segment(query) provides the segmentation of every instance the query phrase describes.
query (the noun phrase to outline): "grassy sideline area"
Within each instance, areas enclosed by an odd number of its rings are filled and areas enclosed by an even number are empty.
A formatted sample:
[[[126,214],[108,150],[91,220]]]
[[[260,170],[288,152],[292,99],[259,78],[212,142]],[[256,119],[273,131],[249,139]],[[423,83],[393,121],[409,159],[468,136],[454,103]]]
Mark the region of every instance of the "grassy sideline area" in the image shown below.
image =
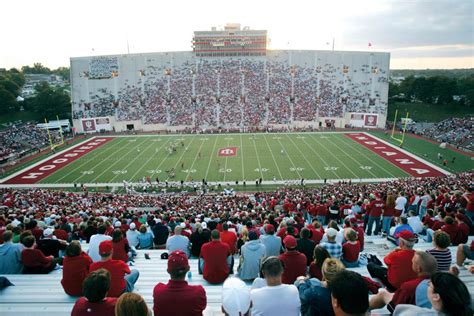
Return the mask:
[[[399,110],[399,116],[401,113],[404,118],[407,112],[409,112],[409,117],[418,122],[425,122],[432,123],[441,121],[450,117],[463,117],[474,114],[474,108],[472,107],[457,105],[454,104],[450,105],[439,105],[423,103],[389,102],[387,118],[390,122],[394,120],[395,110]]]

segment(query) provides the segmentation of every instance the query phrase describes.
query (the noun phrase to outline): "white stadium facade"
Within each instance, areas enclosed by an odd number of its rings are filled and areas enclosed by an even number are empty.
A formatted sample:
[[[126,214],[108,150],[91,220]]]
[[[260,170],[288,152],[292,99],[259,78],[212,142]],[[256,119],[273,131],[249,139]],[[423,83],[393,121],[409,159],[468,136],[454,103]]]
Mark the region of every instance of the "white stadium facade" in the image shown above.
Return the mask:
[[[206,130],[217,128],[244,130],[251,128],[284,127],[354,127],[383,128],[386,123],[390,53],[373,52],[321,51],[309,50],[267,50],[261,43],[266,40],[266,31],[241,30],[239,25],[237,30],[195,32],[193,52],[167,52],[83,57],[71,58],[71,75],[73,124],[77,132],[93,132],[103,130],[123,131],[127,130],[148,131],[193,129]]]

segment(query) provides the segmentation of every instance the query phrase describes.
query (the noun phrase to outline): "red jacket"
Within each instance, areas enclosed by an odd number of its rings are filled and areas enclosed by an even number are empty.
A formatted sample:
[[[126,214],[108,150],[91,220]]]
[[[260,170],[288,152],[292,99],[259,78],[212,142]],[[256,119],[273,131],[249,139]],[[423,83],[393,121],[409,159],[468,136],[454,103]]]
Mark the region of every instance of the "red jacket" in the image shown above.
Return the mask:
[[[223,283],[229,274],[229,267],[227,263],[227,258],[231,253],[230,249],[228,245],[218,240],[213,240],[201,246],[201,256],[204,260],[203,274],[203,278],[210,283],[215,284]]]
[[[63,260],[63,277],[61,281],[63,288],[68,295],[75,296],[82,296],[82,284],[84,280],[87,276],[89,272],[89,268],[92,263],[92,259],[83,251],[80,255],[73,257],[65,256]]]
[[[298,276],[306,276],[306,267],[307,259],[305,255],[295,250],[296,251],[288,251],[280,255],[279,258],[283,263],[285,268],[282,276],[282,283],[289,284],[293,284]]]
[[[124,275],[132,273],[129,267],[124,261],[111,259],[109,260],[96,262],[91,264],[89,273],[90,272],[103,268],[109,271],[111,275],[110,289],[107,295],[111,297],[119,297],[124,291],[126,287],[126,283],[124,279]]]
[[[181,281],[169,280],[168,284],[158,283],[153,290],[153,311],[155,316],[164,315],[202,315],[207,303],[206,293],[204,289],[201,285],[189,285],[185,280]]]
[[[389,283],[394,287],[398,289],[404,282],[417,278],[417,274],[413,271],[412,266],[412,261],[415,251],[402,249],[397,248],[386,256],[384,257],[384,261],[388,268],[388,272],[387,274]]]

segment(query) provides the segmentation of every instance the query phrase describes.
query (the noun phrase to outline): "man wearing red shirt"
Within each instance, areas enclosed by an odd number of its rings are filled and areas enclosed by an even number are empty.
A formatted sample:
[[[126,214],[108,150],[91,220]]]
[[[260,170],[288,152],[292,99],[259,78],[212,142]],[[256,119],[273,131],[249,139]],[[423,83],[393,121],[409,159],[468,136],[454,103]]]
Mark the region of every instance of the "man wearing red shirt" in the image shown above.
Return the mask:
[[[25,274],[46,274],[50,272],[55,268],[57,263],[62,263],[62,258],[55,258],[51,255],[47,257],[38,249],[35,249],[36,241],[34,235],[29,235],[23,238],[22,243],[25,247],[21,254],[21,259],[24,265],[23,272]]]
[[[307,260],[305,255],[296,250],[297,244],[296,239],[292,236],[289,235],[284,238],[283,243],[285,247],[286,251],[278,257],[283,262],[284,266],[284,271],[282,275],[282,283],[289,284],[293,284],[298,277],[306,275],[306,266]]]
[[[417,278],[404,282],[393,294],[386,291],[381,291],[372,297],[369,304],[371,309],[377,309],[387,305],[388,310],[392,313],[398,304],[409,304],[416,305],[416,289],[421,282],[430,278],[433,274],[437,272],[437,260],[430,254],[423,251],[417,251],[413,257],[412,262],[412,269],[417,273]]]
[[[317,204],[316,209],[316,214],[317,219],[322,225],[326,224],[326,218],[328,214],[328,205],[323,201],[321,201]]]
[[[78,296],[82,295],[82,285],[84,280],[87,276],[89,272],[89,268],[93,261],[86,253],[82,251],[80,243],[77,241],[72,241],[67,247],[65,252],[65,256],[63,260],[63,277],[61,281],[63,288],[68,295],[74,296]]]
[[[109,291],[111,280],[110,273],[104,269],[100,269],[93,272],[84,280],[84,297],[79,298],[76,302],[71,313],[71,316],[115,316],[115,307],[117,298],[111,297],[106,297],[108,291]]]
[[[456,241],[456,237],[458,232],[458,228],[456,224],[455,225],[454,220],[452,217],[448,216],[446,216],[444,220],[445,224],[441,228],[441,230],[447,233],[450,237],[451,242],[454,246],[454,241]]]
[[[232,266],[233,257],[232,257],[230,249],[228,245],[220,241],[220,234],[218,230],[213,230],[211,233],[211,241],[203,245],[201,249],[199,264],[202,268],[203,274],[203,278],[211,284],[216,284],[223,283],[228,276],[233,267]]]
[[[237,251],[237,246],[236,248],[237,241],[237,237],[236,233],[228,230],[229,227],[227,223],[222,224],[222,230],[220,233],[220,237],[221,241],[229,246],[232,255],[236,253]]]
[[[155,316],[162,315],[202,315],[203,311],[206,307],[207,303],[206,293],[204,289],[201,285],[189,285],[185,280],[186,274],[190,269],[187,257],[183,251],[178,250],[171,253],[168,258],[168,266],[167,270],[171,278],[167,284],[159,283],[155,286],[153,293],[153,299],[154,303],[153,310]]]
[[[458,245],[463,243],[467,243],[469,234],[470,229],[468,225],[463,221],[464,217],[464,215],[460,213],[459,213],[455,216],[456,220],[457,232],[455,240],[451,241],[453,245]]]
[[[111,283],[108,295],[112,297],[118,297],[125,292],[132,292],[135,284],[139,276],[139,272],[136,270],[130,270],[129,266],[121,260],[116,260],[112,259],[113,249],[112,241],[108,240],[101,242],[99,246],[99,253],[101,257],[101,261],[93,263],[90,267],[90,272],[103,268],[109,271],[111,275]]]
[[[398,289],[402,283],[413,279],[417,276],[412,267],[412,260],[415,253],[413,248],[416,241],[416,237],[411,231],[405,230],[399,233],[399,247],[384,257],[384,261],[388,268],[383,267],[372,262],[368,264],[367,268],[371,277],[380,279],[387,287],[391,291]]]
[[[384,209],[385,204],[379,197],[375,198],[375,194],[371,194],[370,197],[372,201],[370,203],[367,208],[367,211],[369,215],[367,229],[367,236],[371,236],[372,232],[372,228],[375,221],[375,230],[374,234],[377,235],[380,231],[380,221],[382,213],[383,208]]]

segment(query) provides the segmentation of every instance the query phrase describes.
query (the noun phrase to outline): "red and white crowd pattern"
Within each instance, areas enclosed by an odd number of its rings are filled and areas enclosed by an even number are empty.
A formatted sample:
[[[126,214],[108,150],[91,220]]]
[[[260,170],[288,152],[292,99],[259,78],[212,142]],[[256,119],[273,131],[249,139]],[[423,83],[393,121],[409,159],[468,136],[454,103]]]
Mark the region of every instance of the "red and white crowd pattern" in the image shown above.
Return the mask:
[[[376,138],[364,133],[349,133],[345,135],[357,142],[396,166],[403,170],[407,173],[414,177],[435,177],[447,174],[421,161],[413,155],[412,155],[385,143]]]
[[[17,175],[2,183],[5,184],[33,184],[37,183],[60,169],[76,160],[97,148],[105,144],[113,139],[112,137],[103,138],[99,137],[100,138],[94,138],[61,153],[45,161],[33,166]]]

